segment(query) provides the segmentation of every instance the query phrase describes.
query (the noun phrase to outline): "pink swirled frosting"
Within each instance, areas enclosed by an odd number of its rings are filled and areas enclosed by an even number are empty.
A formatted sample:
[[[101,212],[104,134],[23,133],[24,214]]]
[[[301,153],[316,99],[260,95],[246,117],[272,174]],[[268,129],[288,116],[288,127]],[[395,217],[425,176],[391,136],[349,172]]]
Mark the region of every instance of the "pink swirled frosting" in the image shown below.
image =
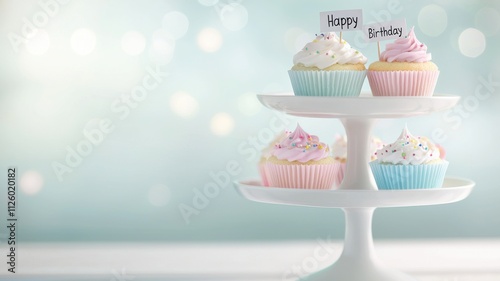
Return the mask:
[[[272,153],[278,160],[297,161],[303,163],[313,160],[314,162],[328,157],[330,151],[328,145],[320,142],[318,137],[307,133],[297,124],[297,128],[286,138],[276,145]]]
[[[427,52],[427,46],[419,41],[416,37],[414,32],[414,28],[413,26],[407,37],[398,39],[392,44],[387,44],[385,51],[380,54],[380,60],[390,62],[427,62],[431,60],[431,54]]]

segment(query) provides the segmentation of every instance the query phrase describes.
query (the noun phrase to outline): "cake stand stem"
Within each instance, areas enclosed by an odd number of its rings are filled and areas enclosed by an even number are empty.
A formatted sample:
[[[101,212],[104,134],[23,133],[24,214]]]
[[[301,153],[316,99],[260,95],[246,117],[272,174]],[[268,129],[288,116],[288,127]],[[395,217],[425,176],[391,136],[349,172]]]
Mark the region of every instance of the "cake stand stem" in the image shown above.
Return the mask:
[[[343,210],[345,214],[345,221],[346,227],[345,232],[344,247],[342,255],[342,258],[347,259],[353,259],[358,262],[366,259],[370,260],[375,257],[374,252],[374,248],[372,234],[372,219],[375,208],[346,208]]]
[[[371,135],[371,131],[375,120],[370,118],[343,118],[341,121],[345,129],[347,137],[347,156],[346,169],[343,180],[339,188],[340,189],[349,189],[376,190],[377,188],[368,163],[372,160],[370,158],[371,153],[370,149]]]
[[[417,280],[403,273],[388,268],[380,263],[375,254],[372,235],[372,219],[375,208],[344,208],[346,223],[346,227],[344,245],[343,251],[339,259],[332,265],[318,272],[305,277],[299,280],[316,281],[415,281]]]

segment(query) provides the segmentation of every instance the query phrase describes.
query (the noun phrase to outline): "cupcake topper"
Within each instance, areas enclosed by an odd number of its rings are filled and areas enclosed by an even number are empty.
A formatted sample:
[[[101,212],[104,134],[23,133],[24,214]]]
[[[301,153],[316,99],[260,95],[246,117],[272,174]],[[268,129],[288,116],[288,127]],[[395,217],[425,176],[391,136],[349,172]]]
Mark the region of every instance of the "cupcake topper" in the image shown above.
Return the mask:
[[[345,31],[358,30],[362,29],[363,24],[362,21],[363,21],[362,10],[358,9],[356,10],[350,10],[332,11],[320,12],[320,31],[322,32],[339,31],[339,42],[342,43],[342,32]]]
[[[380,41],[385,40],[401,38],[404,38],[405,34],[407,34],[406,19],[398,19],[391,21],[385,22],[372,24],[370,25],[366,25],[362,28],[365,35],[365,40],[368,42],[377,42],[379,61],[380,59]]]

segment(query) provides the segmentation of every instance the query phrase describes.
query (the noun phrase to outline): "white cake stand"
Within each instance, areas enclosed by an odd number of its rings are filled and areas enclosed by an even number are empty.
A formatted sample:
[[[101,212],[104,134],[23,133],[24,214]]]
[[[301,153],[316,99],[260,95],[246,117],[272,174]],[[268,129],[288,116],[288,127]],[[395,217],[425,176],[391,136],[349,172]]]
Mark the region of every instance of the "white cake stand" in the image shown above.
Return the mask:
[[[373,97],[369,96],[338,98],[334,97],[304,97],[294,96],[290,93],[257,96],[261,103],[270,108],[295,116],[323,118],[339,118],[344,126],[348,140],[347,155],[348,160],[344,179],[338,190],[313,190],[264,187],[257,181],[236,181],[236,188],[246,198],[253,201],[276,204],[330,208],[342,208],[346,218],[346,228],[343,253],[339,259],[330,267],[301,279],[309,281],[414,281],[417,280],[405,274],[389,268],[379,262],[374,252],[372,233],[372,219],[374,210],[379,207],[419,206],[451,203],[467,198],[475,183],[466,179],[446,178],[442,188],[436,189],[401,190],[378,190],[369,166],[369,143],[372,127],[376,118],[397,118],[421,115],[448,109],[456,105],[459,100],[457,96],[436,95],[432,97]]]

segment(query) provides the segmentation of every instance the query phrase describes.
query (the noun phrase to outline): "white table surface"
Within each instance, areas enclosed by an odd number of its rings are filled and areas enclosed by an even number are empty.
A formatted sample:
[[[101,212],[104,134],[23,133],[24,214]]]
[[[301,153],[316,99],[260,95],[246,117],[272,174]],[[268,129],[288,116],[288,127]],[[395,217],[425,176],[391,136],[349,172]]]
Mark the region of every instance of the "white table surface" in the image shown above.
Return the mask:
[[[42,244],[26,243],[18,245],[18,273],[12,274],[7,272],[5,244],[1,246],[0,280],[101,280],[118,281],[141,280],[267,280],[288,280],[297,274],[293,273],[293,269],[305,272],[310,269],[325,267],[337,259],[342,249],[342,241],[329,241],[323,238],[323,242],[313,241],[222,243],[46,243]],[[500,281],[500,239],[486,240],[423,240],[375,241],[376,250],[381,260],[391,267],[404,271],[423,281]],[[328,253],[328,257],[320,262],[314,253],[319,251],[323,255]]]

